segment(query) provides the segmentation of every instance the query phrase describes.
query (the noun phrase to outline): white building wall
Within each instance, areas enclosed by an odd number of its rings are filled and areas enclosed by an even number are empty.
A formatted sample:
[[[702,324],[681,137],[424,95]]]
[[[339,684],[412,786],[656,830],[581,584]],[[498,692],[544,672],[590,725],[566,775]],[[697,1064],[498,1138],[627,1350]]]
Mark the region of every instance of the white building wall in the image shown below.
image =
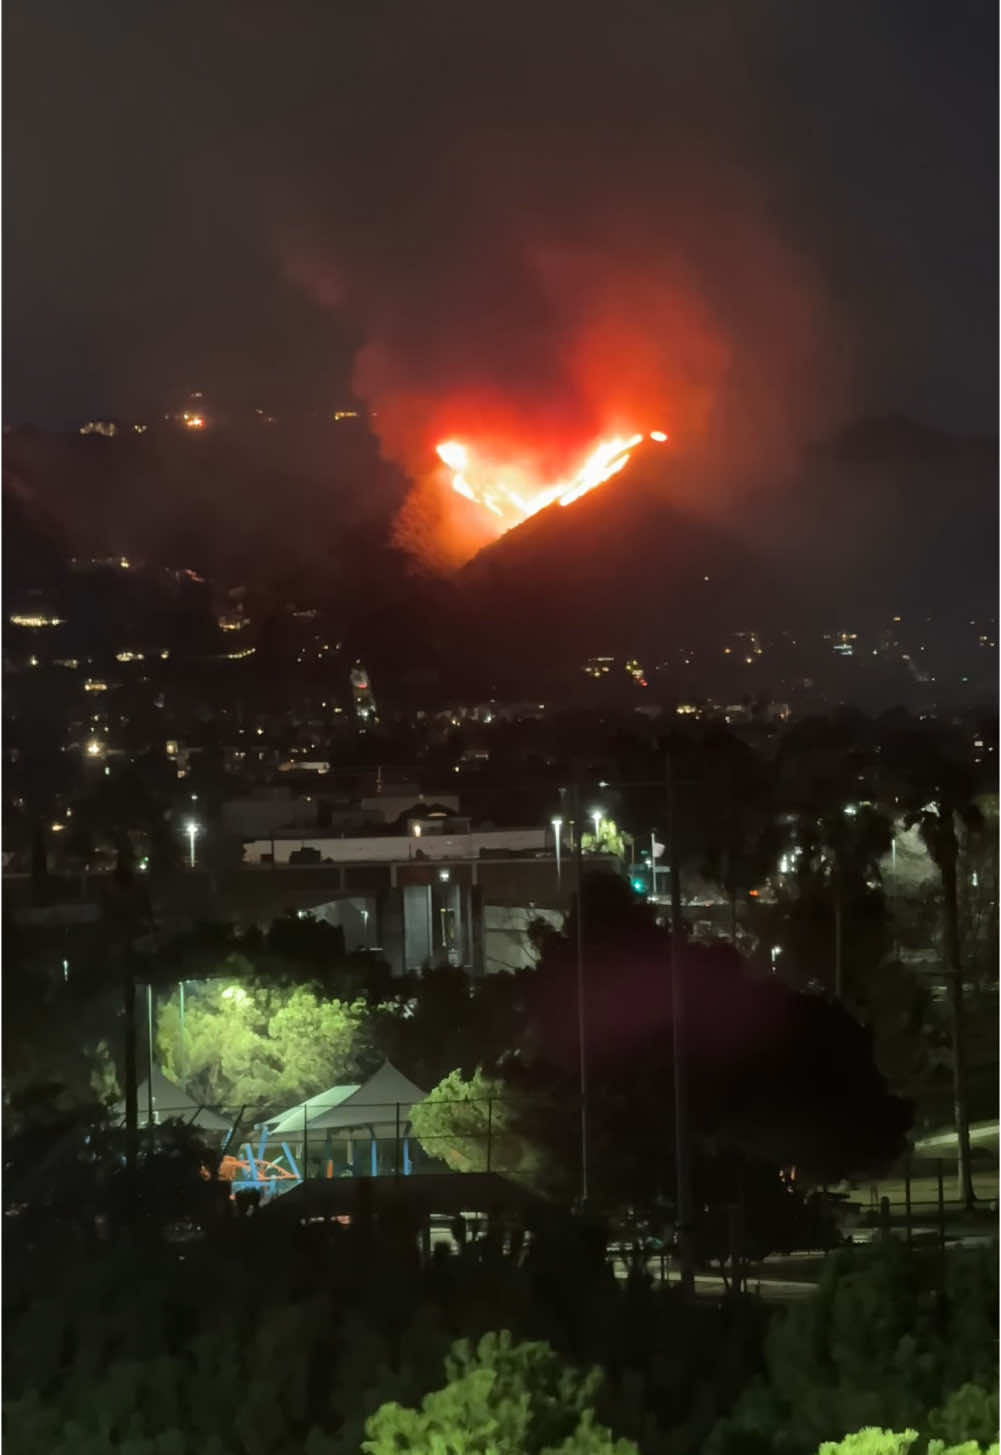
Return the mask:
[[[522,853],[543,852],[546,848],[547,830],[541,828],[477,832],[461,835],[334,837],[311,834],[254,839],[244,844],[243,862],[247,864],[262,864],[273,852],[275,865],[290,865],[291,854],[301,848],[318,849],[322,859],[335,863],[381,863],[414,860],[419,856],[428,860],[457,860],[478,858],[482,852],[503,851]]]
[[[483,909],[483,952],[485,973],[512,972],[534,966],[536,962],[534,949],[529,938],[529,930],[534,921],[543,920],[559,931],[563,926],[562,912],[538,908],[503,906],[484,904]]]

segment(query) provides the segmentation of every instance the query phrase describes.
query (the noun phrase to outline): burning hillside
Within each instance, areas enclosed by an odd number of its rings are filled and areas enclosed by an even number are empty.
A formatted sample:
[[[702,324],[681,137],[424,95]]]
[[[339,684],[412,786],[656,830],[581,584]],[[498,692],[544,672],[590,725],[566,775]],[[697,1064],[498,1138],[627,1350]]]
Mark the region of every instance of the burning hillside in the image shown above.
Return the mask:
[[[570,477],[552,484],[540,480],[536,472],[522,465],[487,458],[460,441],[448,441],[439,445],[435,451],[442,462],[451,472],[451,489],[493,515],[498,523],[496,533],[500,534],[555,502],[565,508],[620,472],[628,463],[635,448],[643,442],[644,434],[636,433],[627,437],[618,436],[599,442]],[[668,437],[662,430],[649,432],[649,441],[666,444]]]

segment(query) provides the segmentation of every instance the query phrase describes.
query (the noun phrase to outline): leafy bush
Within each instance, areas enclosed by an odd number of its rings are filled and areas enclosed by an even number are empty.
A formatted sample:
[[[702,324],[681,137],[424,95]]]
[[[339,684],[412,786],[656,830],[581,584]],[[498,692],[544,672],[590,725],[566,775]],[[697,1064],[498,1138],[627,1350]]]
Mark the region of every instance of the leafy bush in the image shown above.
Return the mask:
[[[996,1387],[990,1389],[968,1382],[952,1393],[942,1407],[931,1412],[927,1421],[930,1434],[941,1439],[948,1445],[961,1445],[971,1441],[987,1444],[996,1442],[999,1426],[999,1399]]]
[[[411,1123],[420,1144],[428,1155],[442,1160],[454,1171],[498,1171],[535,1185],[543,1180],[545,1160],[541,1150],[524,1134],[523,1125],[529,1119],[519,1093],[478,1068],[467,1080],[459,1069],[449,1074],[419,1103],[412,1108]]]
[[[939,1259],[925,1260],[895,1242],[865,1250],[845,1249],[828,1260],[815,1295],[774,1320],[765,1343],[765,1373],[749,1385],[729,1416],[716,1427],[709,1445],[709,1455],[733,1451],[764,1450],[806,1455],[827,1439],[874,1428],[928,1430],[931,1411],[943,1405],[938,1427],[949,1438],[961,1427],[959,1395],[949,1396],[967,1382],[988,1389],[997,1383],[997,1260],[993,1249],[954,1249],[946,1260],[943,1288]]]
[[[839,1442],[826,1442],[819,1447],[818,1455],[907,1455],[919,1437],[915,1430],[897,1432],[871,1427],[853,1433]],[[998,1447],[997,1441],[985,1450],[975,1439],[948,1448],[939,1440],[933,1440],[927,1443],[927,1455],[997,1455]]]
[[[401,1451],[433,1452],[437,1455],[640,1455],[636,1446],[624,1440],[615,1441],[609,1432],[595,1423],[592,1404],[602,1377],[596,1368],[584,1376],[563,1363],[548,1345],[541,1343],[513,1343],[510,1332],[484,1335],[475,1351],[469,1341],[457,1341],[446,1363],[447,1385],[425,1397],[419,1410],[405,1408],[395,1402],[383,1405],[367,1423],[364,1455],[393,1455]]]

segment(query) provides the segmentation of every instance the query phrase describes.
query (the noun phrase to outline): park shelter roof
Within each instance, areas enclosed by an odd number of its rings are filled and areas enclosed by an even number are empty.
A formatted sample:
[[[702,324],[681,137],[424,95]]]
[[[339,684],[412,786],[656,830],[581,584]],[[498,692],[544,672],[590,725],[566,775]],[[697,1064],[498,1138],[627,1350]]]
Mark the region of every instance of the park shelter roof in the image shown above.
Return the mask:
[[[205,1131],[229,1131],[233,1122],[195,1101],[185,1090],[168,1079],[159,1067],[154,1065],[152,1069],[153,1119],[155,1124],[178,1119]],[[149,1126],[149,1078],[145,1078],[139,1085],[137,1098],[138,1126]],[[124,1098],[113,1108],[113,1114],[124,1121],[126,1113]]]
[[[293,1137],[306,1127],[310,1133],[323,1130],[343,1130],[396,1123],[398,1108],[400,1122],[408,1121],[412,1105],[425,1099],[427,1093],[418,1087],[386,1060],[378,1071],[361,1085],[337,1086],[290,1109],[270,1122],[270,1131],[273,1136]]]
[[[338,1106],[360,1089],[359,1083],[337,1085],[271,1117],[265,1123],[271,1133],[286,1137],[302,1131],[304,1125],[312,1126],[314,1118],[326,1111]]]

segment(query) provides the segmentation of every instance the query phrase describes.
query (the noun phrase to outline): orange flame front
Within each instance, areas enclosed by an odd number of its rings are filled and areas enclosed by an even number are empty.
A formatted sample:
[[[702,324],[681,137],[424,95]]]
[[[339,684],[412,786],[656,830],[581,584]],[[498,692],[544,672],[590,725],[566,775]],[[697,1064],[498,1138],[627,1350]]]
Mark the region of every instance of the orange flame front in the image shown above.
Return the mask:
[[[641,432],[628,437],[615,437],[598,443],[571,480],[540,486],[524,478],[524,472],[515,469],[499,470],[477,465],[468,446],[458,441],[450,440],[437,445],[436,454],[452,473],[451,489],[501,519],[505,531],[555,502],[564,507],[571,504],[621,471],[629,461],[632,452],[645,438]],[[668,436],[660,430],[649,433],[649,440],[659,443],[667,443]]]

